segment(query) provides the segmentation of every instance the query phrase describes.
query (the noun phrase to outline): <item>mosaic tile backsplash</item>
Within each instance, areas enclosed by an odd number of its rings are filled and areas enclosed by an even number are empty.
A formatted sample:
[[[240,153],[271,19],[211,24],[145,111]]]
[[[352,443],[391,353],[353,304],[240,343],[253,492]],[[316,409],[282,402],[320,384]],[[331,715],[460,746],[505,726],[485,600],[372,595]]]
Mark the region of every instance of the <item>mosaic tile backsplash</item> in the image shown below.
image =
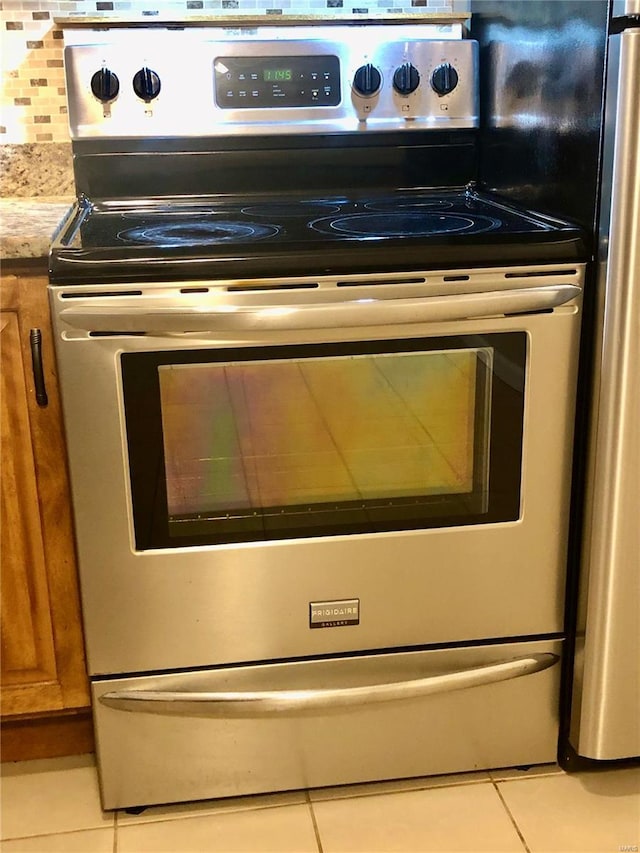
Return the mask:
[[[299,15],[329,18],[358,15],[393,16],[452,11],[453,0],[182,0],[178,3],[158,0],[26,0],[0,0],[1,40],[0,44],[2,83],[0,98],[0,144],[47,143],[69,142],[63,63],[64,32],[53,20],[65,17],[147,17],[151,19],[170,16],[179,20],[205,16],[228,17],[250,16]]]

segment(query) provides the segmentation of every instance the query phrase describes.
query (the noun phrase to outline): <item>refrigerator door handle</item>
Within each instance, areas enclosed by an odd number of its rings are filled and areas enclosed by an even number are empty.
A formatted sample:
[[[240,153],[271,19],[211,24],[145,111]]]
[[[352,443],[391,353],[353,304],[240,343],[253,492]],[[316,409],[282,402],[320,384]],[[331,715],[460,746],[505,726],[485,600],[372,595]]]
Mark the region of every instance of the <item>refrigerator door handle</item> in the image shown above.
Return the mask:
[[[100,703],[118,710],[162,715],[216,718],[258,718],[286,714],[313,714],[410,699],[497,683],[542,671],[556,664],[560,657],[551,653],[541,653],[464,670],[404,681],[344,688],[292,689],[280,690],[195,692],[176,690],[169,691],[152,689],[120,690],[103,694],[99,699]]]

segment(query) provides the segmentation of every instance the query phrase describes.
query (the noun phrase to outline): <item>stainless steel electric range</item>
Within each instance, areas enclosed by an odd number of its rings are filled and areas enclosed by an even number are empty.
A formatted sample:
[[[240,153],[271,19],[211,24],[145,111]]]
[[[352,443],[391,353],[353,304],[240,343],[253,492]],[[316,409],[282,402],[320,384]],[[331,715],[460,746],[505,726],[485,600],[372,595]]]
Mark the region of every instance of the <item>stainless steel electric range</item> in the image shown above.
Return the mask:
[[[104,30],[65,50],[78,202],[52,247],[50,285],[71,470],[88,663],[91,678],[103,804],[108,808],[552,761],[556,748],[574,393],[585,249],[579,228],[492,196],[476,184],[477,44],[425,26],[339,26],[325,28]]]

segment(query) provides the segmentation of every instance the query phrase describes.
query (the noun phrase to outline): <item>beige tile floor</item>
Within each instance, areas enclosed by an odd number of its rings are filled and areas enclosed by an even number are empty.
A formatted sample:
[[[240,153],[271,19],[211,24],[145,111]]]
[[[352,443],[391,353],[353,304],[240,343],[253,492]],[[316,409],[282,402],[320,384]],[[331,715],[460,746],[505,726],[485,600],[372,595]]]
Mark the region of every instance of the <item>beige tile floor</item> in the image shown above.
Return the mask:
[[[138,815],[102,812],[93,757],[84,757],[2,764],[2,853],[58,853],[142,853],[149,850],[176,853],[371,853],[394,851],[401,853],[507,853],[636,853],[640,844],[640,771],[638,767],[568,775],[551,764],[524,771],[508,770],[266,795],[151,808]]]

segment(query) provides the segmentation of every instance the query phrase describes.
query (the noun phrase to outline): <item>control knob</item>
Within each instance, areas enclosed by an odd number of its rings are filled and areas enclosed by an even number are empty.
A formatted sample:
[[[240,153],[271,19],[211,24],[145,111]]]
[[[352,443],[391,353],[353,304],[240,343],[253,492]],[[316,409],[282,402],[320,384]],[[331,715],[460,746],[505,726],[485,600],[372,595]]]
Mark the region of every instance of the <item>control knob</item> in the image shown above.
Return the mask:
[[[399,66],[396,70],[393,77],[393,87],[400,95],[408,95],[415,91],[418,87],[420,82],[420,76],[418,71],[412,63],[406,62]]]
[[[138,71],[134,76],[133,81],[133,88],[136,95],[141,99],[148,103],[157,97],[161,88],[161,82],[157,73],[145,66]]]
[[[382,80],[381,75],[378,69],[369,62],[356,70],[353,81],[353,88],[359,95],[367,97],[375,95],[380,88]]]
[[[93,94],[97,99],[103,103],[108,103],[116,98],[119,92],[119,80],[115,73],[111,72],[107,67],[103,67],[92,75],[90,86]]]
[[[450,63],[446,62],[439,65],[433,72],[431,78],[431,86],[438,95],[443,96],[453,91],[456,87],[458,83],[458,75],[456,69]]]

